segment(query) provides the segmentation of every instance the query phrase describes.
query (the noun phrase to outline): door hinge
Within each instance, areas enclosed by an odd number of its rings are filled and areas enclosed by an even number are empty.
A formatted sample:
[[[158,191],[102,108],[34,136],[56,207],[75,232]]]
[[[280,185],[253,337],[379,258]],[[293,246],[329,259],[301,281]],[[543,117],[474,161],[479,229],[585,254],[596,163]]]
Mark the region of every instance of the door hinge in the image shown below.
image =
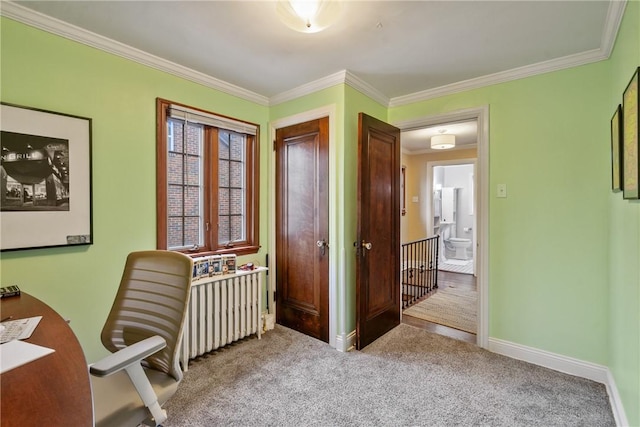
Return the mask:
[[[273,151],[276,151],[276,140],[273,140]]]
[[[273,297],[274,301],[277,301],[277,291],[274,291],[273,293]]]

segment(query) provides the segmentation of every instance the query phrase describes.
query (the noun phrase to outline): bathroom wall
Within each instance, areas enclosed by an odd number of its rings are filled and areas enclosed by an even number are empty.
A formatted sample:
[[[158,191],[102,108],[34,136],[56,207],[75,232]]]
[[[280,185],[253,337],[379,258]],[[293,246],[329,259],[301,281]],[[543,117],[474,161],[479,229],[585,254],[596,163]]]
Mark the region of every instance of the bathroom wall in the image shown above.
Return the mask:
[[[456,233],[456,237],[467,238],[473,240],[472,230],[465,232],[464,228],[471,229],[475,226],[475,215],[471,213],[476,211],[473,208],[473,191],[471,186],[470,177],[474,172],[474,168],[471,163],[466,165],[455,165],[439,167],[443,172],[443,187],[451,187],[458,188],[457,195],[456,218],[456,223],[455,227]]]

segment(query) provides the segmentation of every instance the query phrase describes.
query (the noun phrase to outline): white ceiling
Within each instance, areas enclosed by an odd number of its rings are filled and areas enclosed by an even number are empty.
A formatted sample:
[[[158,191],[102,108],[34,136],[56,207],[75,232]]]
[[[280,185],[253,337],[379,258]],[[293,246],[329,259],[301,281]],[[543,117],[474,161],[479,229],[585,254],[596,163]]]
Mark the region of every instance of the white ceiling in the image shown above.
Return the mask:
[[[560,67],[607,57],[615,36],[625,2],[589,0],[511,1],[476,1],[344,1],[338,21],[323,32],[312,34],[297,33],[278,21],[274,1],[22,1],[18,4],[147,53],[270,99],[288,91],[345,70],[363,85],[368,86],[388,100],[538,64]],[[2,1],[2,9],[8,9],[7,2]]]

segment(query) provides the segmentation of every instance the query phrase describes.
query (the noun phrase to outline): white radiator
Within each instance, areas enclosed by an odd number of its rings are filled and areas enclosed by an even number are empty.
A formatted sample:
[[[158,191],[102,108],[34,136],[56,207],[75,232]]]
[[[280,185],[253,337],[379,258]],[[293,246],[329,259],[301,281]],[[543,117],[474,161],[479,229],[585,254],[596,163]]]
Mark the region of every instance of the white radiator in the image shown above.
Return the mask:
[[[186,372],[189,360],[253,334],[261,338],[262,326],[262,272],[266,271],[266,267],[258,267],[252,271],[239,271],[235,274],[216,276],[194,280],[192,284],[189,306],[182,339],[181,360],[183,368]]]

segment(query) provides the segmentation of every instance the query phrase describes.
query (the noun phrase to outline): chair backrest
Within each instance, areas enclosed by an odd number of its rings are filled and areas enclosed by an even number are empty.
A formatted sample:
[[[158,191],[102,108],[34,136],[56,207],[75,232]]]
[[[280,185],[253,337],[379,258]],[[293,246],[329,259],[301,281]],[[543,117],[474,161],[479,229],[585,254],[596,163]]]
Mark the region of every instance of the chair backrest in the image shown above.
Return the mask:
[[[129,253],[116,297],[101,334],[102,343],[109,351],[114,352],[151,336],[158,335],[166,340],[167,346],[162,350],[145,359],[146,366],[167,373],[179,381],[183,378],[178,356],[190,293],[193,263],[191,258],[181,253],[169,251],[154,250]]]

